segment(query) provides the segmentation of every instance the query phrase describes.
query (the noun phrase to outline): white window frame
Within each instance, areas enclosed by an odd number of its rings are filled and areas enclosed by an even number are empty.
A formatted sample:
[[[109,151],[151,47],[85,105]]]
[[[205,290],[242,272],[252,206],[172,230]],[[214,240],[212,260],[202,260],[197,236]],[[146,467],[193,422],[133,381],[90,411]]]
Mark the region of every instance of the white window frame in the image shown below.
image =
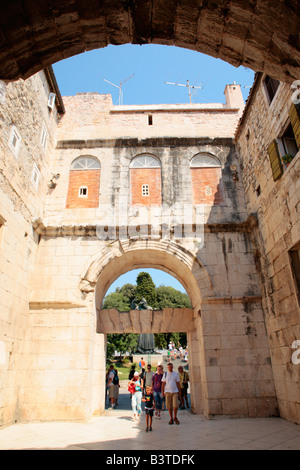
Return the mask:
[[[161,164],[158,158],[150,154],[141,154],[141,155],[134,157],[131,162],[130,165],[131,168],[161,168]]]
[[[41,136],[41,144],[44,150],[45,149],[46,151],[47,143],[49,135],[47,128],[44,122],[43,121]]]
[[[149,184],[143,184],[142,187],[142,196],[145,197],[149,197],[150,195],[150,191]]]
[[[54,108],[56,97],[55,93],[50,92],[52,93],[49,94],[48,103],[48,107],[52,110]]]
[[[219,160],[214,155],[207,153],[199,153],[195,155],[191,159],[190,163],[190,167],[193,168],[221,168],[221,164]]]
[[[81,186],[79,189],[78,193],[78,197],[81,198],[87,198],[88,196],[88,187],[86,186]],[[86,190],[86,194],[82,194],[82,190]]]
[[[35,163],[34,164],[32,172],[31,181],[36,191],[38,190],[39,183],[40,179],[40,175],[41,175],[40,171]]]
[[[15,157],[17,158],[19,153],[22,138],[20,134],[15,126],[13,126],[11,130],[11,131],[9,139],[9,146]],[[16,139],[15,145],[14,143],[14,139]]]
[[[100,162],[97,158],[90,156],[84,156],[84,155],[77,158],[72,162],[71,166],[71,170],[74,171],[81,170],[79,171],[86,170],[100,170],[101,166]]]

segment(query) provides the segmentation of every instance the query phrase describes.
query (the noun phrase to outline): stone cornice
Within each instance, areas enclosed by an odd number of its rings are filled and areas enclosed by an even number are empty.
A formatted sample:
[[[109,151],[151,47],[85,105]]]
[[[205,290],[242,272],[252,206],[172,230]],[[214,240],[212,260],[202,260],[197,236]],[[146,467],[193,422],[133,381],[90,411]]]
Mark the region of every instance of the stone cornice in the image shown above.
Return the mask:
[[[94,225],[71,225],[49,226],[45,226],[41,219],[37,219],[32,222],[33,227],[39,235],[44,236],[64,237],[73,236],[92,237],[97,238],[97,231],[99,228],[100,224]],[[252,228],[257,225],[257,221],[254,215],[250,215],[246,221],[240,222],[228,222],[217,224],[204,224],[204,233],[237,233],[235,232],[244,233],[251,232]],[[148,224],[148,235],[141,235],[131,236],[128,232],[128,239],[133,240],[152,239],[156,239],[160,238],[161,231],[156,231],[154,236],[151,235],[152,226]],[[120,232],[124,235],[124,227],[117,226],[115,231],[117,238]],[[170,233],[172,237],[175,231],[173,225],[170,229]],[[182,227],[182,233],[187,229],[186,225],[178,224]],[[190,227],[196,235],[196,224]],[[103,232],[109,233],[107,226],[103,226]],[[177,233],[181,232],[179,229]]]
[[[75,148],[80,148],[111,147],[116,148],[131,147],[156,147],[179,146],[188,146],[211,145],[219,145],[232,146],[234,143],[234,137],[228,137],[217,138],[209,137],[156,137],[139,139],[135,137],[134,138],[128,137],[120,137],[113,139],[69,139],[57,141],[56,149]]]

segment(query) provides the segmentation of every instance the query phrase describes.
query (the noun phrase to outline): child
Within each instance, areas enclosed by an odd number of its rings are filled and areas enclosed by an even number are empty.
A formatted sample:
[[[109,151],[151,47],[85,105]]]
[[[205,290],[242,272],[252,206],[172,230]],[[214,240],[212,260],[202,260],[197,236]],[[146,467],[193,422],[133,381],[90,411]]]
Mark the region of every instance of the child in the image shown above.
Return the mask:
[[[152,431],[152,425],[153,411],[156,405],[151,386],[147,386],[146,388],[146,392],[143,399],[143,402],[145,402],[146,422],[146,432],[151,431]]]

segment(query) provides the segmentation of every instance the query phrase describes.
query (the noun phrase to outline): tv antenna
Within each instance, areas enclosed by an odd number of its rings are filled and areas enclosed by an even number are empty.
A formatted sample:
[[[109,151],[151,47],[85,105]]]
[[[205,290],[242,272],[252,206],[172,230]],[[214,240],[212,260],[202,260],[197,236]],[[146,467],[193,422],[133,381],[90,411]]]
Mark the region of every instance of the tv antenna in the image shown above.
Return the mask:
[[[168,84],[180,86],[188,88],[188,91],[190,103],[192,103],[192,96],[196,91],[198,89],[203,89],[203,87],[201,86],[190,85],[189,82],[189,80],[187,80],[187,84],[186,85],[184,84],[168,82],[167,81],[164,83]],[[191,92],[191,90],[192,89],[195,91]],[[203,85],[203,83],[200,84]]]
[[[122,85],[135,75],[136,74],[133,74],[127,78],[122,82],[121,81],[119,85],[117,85],[109,81],[104,78],[103,79],[103,80],[119,89],[119,105],[123,104],[123,100]]]

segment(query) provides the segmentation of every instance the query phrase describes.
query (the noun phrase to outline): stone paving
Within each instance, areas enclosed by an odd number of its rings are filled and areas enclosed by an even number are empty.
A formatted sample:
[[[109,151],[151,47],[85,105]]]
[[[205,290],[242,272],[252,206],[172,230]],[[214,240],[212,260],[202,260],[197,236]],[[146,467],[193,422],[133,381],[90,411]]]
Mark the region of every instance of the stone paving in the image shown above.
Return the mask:
[[[189,410],[179,410],[178,415],[180,425],[168,425],[169,417],[168,412],[164,410],[162,420],[153,419],[153,432],[145,432],[145,419],[144,412],[139,422],[133,422],[130,406],[130,399],[126,390],[121,389],[119,407],[113,410],[107,410],[103,416],[93,418],[85,423],[56,422],[42,423],[16,424],[6,428],[0,429],[0,450],[21,450],[25,449],[38,450],[119,450],[142,451],[167,450],[171,451],[208,450],[300,450],[300,426],[279,418],[229,419],[225,418],[213,420],[208,420],[201,416],[192,414]]]

